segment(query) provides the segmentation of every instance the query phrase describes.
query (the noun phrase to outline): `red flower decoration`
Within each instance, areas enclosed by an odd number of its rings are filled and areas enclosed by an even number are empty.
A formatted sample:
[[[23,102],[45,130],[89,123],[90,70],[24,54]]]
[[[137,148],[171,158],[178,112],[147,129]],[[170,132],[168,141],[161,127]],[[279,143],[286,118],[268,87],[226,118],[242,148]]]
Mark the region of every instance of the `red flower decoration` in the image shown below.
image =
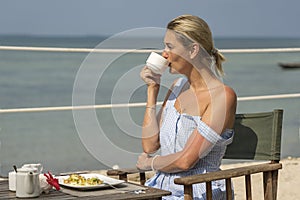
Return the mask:
[[[49,184],[53,186],[53,188],[54,186],[56,190],[60,190],[60,186],[58,182],[58,179],[53,177],[51,173],[48,171],[48,174],[44,173],[44,175],[47,179],[46,180],[48,183]]]

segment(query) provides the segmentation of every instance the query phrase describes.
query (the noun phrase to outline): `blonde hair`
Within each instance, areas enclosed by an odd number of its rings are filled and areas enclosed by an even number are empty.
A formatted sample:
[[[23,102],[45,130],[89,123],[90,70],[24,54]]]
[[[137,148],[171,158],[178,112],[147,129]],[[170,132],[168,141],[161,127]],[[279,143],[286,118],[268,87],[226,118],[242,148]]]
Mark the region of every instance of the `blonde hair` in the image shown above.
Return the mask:
[[[216,62],[216,68],[214,73],[218,74],[218,75],[222,76],[224,73],[222,66],[222,62],[224,62],[225,58],[214,46],[212,35],[211,31],[207,23],[202,19],[196,16],[190,15],[182,15],[178,17],[169,22],[167,26],[167,29],[175,31],[184,46],[187,46],[192,43],[195,42],[199,43],[206,51],[209,55],[214,57]]]

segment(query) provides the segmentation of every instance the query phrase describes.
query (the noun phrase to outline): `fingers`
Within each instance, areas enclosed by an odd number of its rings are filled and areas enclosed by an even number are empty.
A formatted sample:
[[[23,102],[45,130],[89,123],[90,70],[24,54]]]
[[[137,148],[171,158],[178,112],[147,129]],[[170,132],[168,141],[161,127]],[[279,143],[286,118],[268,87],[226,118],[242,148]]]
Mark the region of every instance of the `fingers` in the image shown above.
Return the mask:
[[[159,74],[157,74],[153,72],[148,68],[147,67],[146,65],[141,71],[140,74],[141,79],[147,84],[149,85],[152,84],[160,84],[160,79],[161,75]]]
[[[150,156],[146,153],[144,151],[141,155],[148,157]]]
[[[141,153],[138,158],[136,165],[137,168],[142,170],[146,170],[148,167],[146,165],[147,162],[146,162],[149,157],[149,155],[145,153]]]
[[[149,68],[148,69],[146,65],[141,71],[140,75],[143,80],[152,76],[156,76],[155,75]]]

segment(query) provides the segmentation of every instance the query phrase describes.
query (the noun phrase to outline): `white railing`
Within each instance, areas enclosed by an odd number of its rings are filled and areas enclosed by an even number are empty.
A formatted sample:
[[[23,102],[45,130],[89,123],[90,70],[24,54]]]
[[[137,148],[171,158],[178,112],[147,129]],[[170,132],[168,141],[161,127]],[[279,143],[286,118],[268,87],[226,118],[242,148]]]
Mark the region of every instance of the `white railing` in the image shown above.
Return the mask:
[[[4,109],[0,109],[0,114],[3,113],[17,113],[32,112],[36,112],[57,111],[64,111],[73,110],[94,109],[114,108],[135,107],[142,107],[146,105],[146,103],[128,103],[126,104],[110,104],[94,105],[74,106],[70,106],[50,107],[45,107],[25,108],[20,108]],[[286,94],[272,95],[256,96],[242,97],[238,97],[238,101],[243,101],[264,100],[274,99],[295,98],[300,98],[300,93],[295,93],[293,94]],[[157,105],[162,105],[162,102],[158,102]]]
[[[62,52],[87,53],[91,52],[104,53],[120,53],[124,52],[124,53],[128,52],[141,53],[148,53],[152,51],[162,52],[162,50],[148,49],[101,49],[93,48],[95,49],[89,48],[73,48],[51,47],[40,47],[6,46],[0,46],[0,50],[23,51],[37,51],[58,52]],[[10,113],[33,112],[59,111],[75,110],[86,109],[117,108],[132,107],[142,107],[146,105],[145,103],[127,103],[123,104],[112,104],[94,105],[72,106],[47,107],[23,108],[0,109],[0,113]],[[272,48],[250,49],[220,49],[219,51],[223,53],[260,53],[293,52],[300,52],[300,48]],[[263,100],[272,99],[295,98],[300,98],[300,93],[295,93],[293,94],[286,94],[268,95],[256,96],[242,97],[238,97],[238,101],[244,101]],[[158,102],[158,106],[162,104],[162,102]]]
[[[0,46],[0,50],[24,51],[37,51],[58,52],[64,52],[83,53],[87,53],[91,52],[96,53],[127,53],[131,52],[138,53],[148,53],[154,51],[158,52],[162,52],[162,50],[148,49],[109,49],[87,48],[74,48],[52,47],[42,47],[10,46]],[[246,49],[220,49],[219,51],[223,53],[266,53],[287,52],[300,52],[300,48],[296,47],[297,48],[274,48]]]

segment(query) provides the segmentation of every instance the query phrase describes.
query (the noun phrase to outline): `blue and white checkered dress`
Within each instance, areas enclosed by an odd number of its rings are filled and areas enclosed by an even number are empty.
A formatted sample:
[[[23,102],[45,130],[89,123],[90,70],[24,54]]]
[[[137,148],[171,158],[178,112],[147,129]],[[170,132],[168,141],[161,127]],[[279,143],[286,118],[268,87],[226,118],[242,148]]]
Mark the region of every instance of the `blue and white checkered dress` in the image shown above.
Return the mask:
[[[176,83],[173,92],[170,96],[163,111],[162,118],[163,121],[160,130],[160,134],[161,156],[166,155],[181,151],[184,147],[190,135],[196,127],[199,133],[203,135],[209,141],[214,144],[213,148],[204,157],[200,158],[197,164],[191,170],[175,173],[166,173],[158,171],[153,177],[146,182],[147,186],[158,188],[171,191],[173,195],[164,197],[163,199],[175,200],[184,199],[183,186],[181,185],[174,184],[174,179],[180,177],[191,175],[207,173],[208,172],[220,170],[221,161],[226,149],[226,146],[232,142],[234,133],[232,129],[228,129],[220,135],[215,132],[201,120],[201,116],[192,116],[185,114],[181,114],[175,109],[174,105],[175,101],[187,79],[181,77]],[[226,199],[225,184],[224,180],[212,182],[213,196],[213,200],[221,200]],[[199,200],[206,200],[206,188],[205,183],[193,184],[194,199]]]

